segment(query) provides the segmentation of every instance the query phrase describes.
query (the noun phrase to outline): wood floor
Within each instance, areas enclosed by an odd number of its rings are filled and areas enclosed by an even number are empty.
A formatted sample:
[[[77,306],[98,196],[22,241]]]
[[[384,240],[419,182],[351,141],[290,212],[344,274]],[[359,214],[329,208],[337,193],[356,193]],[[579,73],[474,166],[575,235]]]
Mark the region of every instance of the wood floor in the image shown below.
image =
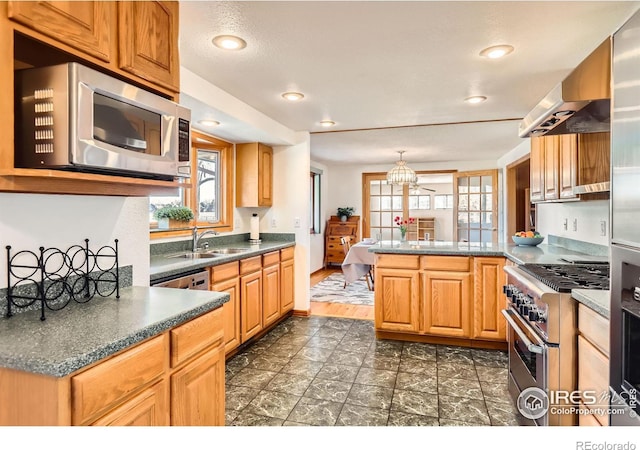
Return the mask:
[[[374,320],[374,308],[373,306],[320,302],[315,302],[311,301],[310,304],[311,315],[367,320]],[[327,269],[322,269],[311,274],[310,279],[310,285],[313,286],[320,282],[333,273],[337,272],[341,272],[341,268],[329,268]]]

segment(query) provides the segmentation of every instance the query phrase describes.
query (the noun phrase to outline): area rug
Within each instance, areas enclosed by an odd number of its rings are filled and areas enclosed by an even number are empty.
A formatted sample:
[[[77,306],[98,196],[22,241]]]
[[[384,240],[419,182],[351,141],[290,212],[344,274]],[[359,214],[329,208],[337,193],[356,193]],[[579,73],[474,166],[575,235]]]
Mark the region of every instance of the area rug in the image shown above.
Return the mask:
[[[321,302],[340,303],[358,305],[374,305],[374,292],[369,290],[364,277],[354,282],[347,284],[347,288],[343,288],[344,284],[344,277],[342,273],[334,273],[310,289],[310,300],[316,302]]]

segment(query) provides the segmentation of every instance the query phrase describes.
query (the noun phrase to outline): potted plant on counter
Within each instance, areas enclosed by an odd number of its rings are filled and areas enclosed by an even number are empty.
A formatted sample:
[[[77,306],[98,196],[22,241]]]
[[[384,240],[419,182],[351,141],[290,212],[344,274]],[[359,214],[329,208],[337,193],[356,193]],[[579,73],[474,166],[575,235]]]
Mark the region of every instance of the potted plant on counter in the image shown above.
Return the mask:
[[[176,206],[168,205],[170,206],[165,206],[158,209],[152,214],[158,221],[158,229],[182,228],[188,226],[189,222],[194,219],[193,211],[189,208],[185,206]]]
[[[340,207],[338,208],[337,209],[337,215],[340,219],[343,222],[347,222],[348,218],[352,216],[356,208],[352,207]]]

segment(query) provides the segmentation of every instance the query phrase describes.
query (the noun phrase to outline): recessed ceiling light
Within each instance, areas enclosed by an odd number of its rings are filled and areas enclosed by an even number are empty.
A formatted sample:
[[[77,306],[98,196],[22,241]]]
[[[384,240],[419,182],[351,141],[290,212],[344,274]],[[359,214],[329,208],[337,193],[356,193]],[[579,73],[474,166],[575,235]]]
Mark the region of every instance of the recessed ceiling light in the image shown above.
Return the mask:
[[[475,104],[483,102],[488,98],[484,96],[472,96],[471,97],[467,97],[464,101],[471,104]]]
[[[510,45],[499,45],[486,48],[480,52],[480,55],[492,59],[496,59],[505,56],[513,51],[514,47]]]
[[[212,43],[217,47],[226,50],[240,50],[246,47],[247,43],[242,39],[236,36],[230,35],[220,35],[213,38]]]
[[[323,120],[319,122],[322,127],[330,127],[335,125],[335,122],[331,120]]]
[[[282,94],[282,97],[290,101],[296,101],[300,100],[304,98],[304,94],[297,92],[286,92]]]
[[[212,127],[220,125],[220,122],[213,120],[199,120],[198,123],[202,125]]]

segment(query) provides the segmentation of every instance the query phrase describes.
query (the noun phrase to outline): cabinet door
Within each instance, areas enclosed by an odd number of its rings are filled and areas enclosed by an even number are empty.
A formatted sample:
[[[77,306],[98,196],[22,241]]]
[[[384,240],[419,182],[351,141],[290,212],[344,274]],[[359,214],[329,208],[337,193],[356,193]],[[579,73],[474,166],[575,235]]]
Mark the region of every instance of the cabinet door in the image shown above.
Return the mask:
[[[504,258],[474,257],[474,327],[473,338],[506,341],[506,327],[505,320],[501,312],[505,303],[505,299],[501,288],[505,285]]]
[[[425,333],[437,335],[469,338],[471,333],[471,273],[428,271],[423,274],[423,290],[422,294],[423,318],[423,329]]]
[[[375,314],[375,329],[386,331],[400,331],[417,332],[419,328],[419,273],[415,270],[397,269],[375,268],[375,300],[374,304]]]
[[[8,6],[9,17],[13,20],[56,40],[109,63],[112,57],[111,44],[114,35],[116,16],[115,12],[116,2],[106,1],[9,1]]]
[[[597,405],[587,405],[593,408],[603,408],[605,411],[608,406],[608,402],[602,401],[603,395],[609,392],[609,359],[603,354],[593,345],[580,334],[578,337],[578,390],[581,392],[589,391],[593,392],[598,400]],[[608,414],[593,414],[601,425],[607,426],[609,422]]]
[[[263,269],[262,275],[263,277],[263,326],[265,327],[277,320],[280,316],[280,266],[278,264]]]
[[[241,317],[241,342],[245,342],[262,330],[263,326],[262,303],[262,272],[258,271],[253,273],[245,275],[240,278]]]
[[[568,135],[563,135],[559,136],[560,141],[559,160],[559,192],[560,198],[565,199],[575,198],[577,196],[573,193],[573,189],[577,184],[577,172],[578,158],[577,135],[572,134]]]
[[[179,65],[178,44],[179,6],[177,1],[125,1],[118,2],[119,12],[119,64],[121,69],[174,91],[179,91]]]
[[[282,315],[294,308],[295,276],[295,268],[294,261],[292,258],[291,260],[283,261],[280,266],[281,272],[281,282],[280,305],[280,314]]]
[[[259,144],[258,149],[258,172],[259,176],[258,197],[259,206],[272,206],[273,197],[272,192],[273,152],[272,148],[262,144]]]
[[[549,136],[544,138],[545,139],[544,148],[544,200],[554,200],[559,198],[559,160],[560,138],[559,136]]]
[[[116,408],[92,424],[95,426],[167,426],[171,423],[169,418],[168,385],[166,381],[161,381],[153,386],[144,390],[144,391],[122,405]]]
[[[224,331],[225,351],[226,354],[240,345],[240,337],[241,333],[240,326],[240,279],[237,277],[231,279],[213,284],[210,290],[214,291],[228,293],[231,299],[222,306]]]
[[[201,356],[171,376],[171,426],[225,426],[225,358],[224,347],[221,340],[218,345],[210,349]]]
[[[530,161],[530,198],[531,202],[538,202],[544,200],[544,194],[543,190],[544,184],[544,137],[532,137],[530,140],[531,144]]]

